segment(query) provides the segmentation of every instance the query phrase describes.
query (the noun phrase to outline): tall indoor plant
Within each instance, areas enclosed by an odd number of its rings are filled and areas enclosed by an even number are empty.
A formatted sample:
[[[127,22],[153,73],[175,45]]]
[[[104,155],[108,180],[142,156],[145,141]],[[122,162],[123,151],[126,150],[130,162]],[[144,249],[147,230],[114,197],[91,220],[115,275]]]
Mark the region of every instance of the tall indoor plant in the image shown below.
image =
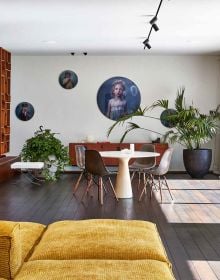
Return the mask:
[[[27,139],[23,147],[21,152],[21,156],[22,160],[36,162],[40,161],[44,162],[43,177],[48,181],[55,180],[59,178],[61,173],[63,170],[65,165],[69,164],[69,159],[67,147],[64,147],[60,140],[55,137],[56,133],[52,133],[50,129],[43,130],[41,125],[39,129],[34,133],[34,137]]]
[[[177,142],[183,145],[186,149],[183,150],[183,158],[185,167],[187,171],[192,177],[199,178],[203,177],[208,172],[211,162],[212,154],[212,150],[202,148],[202,145],[212,139],[217,132],[218,127],[219,113],[218,114],[219,105],[215,111],[207,115],[200,113],[199,109],[191,105],[187,106],[184,99],[185,88],[181,87],[178,91],[175,101],[175,109],[169,109],[169,101],[164,99],[158,100],[151,106],[143,110],[139,109],[138,113],[126,116],[120,119],[109,129],[108,134],[109,135],[115,126],[126,121],[134,116],[146,116],[146,111],[147,111],[156,107],[161,107],[165,110],[166,114],[161,114],[161,123],[166,122],[170,128],[165,134],[163,138],[171,143]],[[121,139],[122,142],[125,136],[131,131],[135,129],[147,129],[141,127],[135,123],[129,121],[127,127]]]

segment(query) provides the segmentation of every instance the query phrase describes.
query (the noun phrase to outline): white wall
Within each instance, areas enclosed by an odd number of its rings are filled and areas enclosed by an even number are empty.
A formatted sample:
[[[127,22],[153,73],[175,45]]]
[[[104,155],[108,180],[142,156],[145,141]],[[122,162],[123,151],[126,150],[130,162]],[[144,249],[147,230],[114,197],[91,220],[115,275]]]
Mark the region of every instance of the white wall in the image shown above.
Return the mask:
[[[210,109],[214,109],[220,101],[219,74],[218,57],[210,56],[88,56],[12,56],[11,105],[11,138],[10,155],[18,155],[26,139],[32,137],[36,129],[41,125],[60,133],[59,137],[66,146],[70,142],[76,142],[84,140],[89,135],[93,135],[96,141],[105,141],[118,142],[124,128],[114,130],[108,141],[106,136],[107,130],[114,123],[99,112],[96,100],[97,91],[103,82],[113,76],[122,76],[131,79],[140,89],[143,106],[151,105],[155,100],[163,98],[170,99],[172,105],[176,95],[177,88],[183,84],[186,88],[186,98],[189,103],[193,100],[195,106],[200,107],[202,112],[207,113]],[[30,121],[24,122],[17,119],[14,112],[17,104],[24,101],[30,102],[35,107],[35,115]],[[76,87],[71,90],[65,90],[58,83],[59,74],[63,71],[68,69],[72,70],[77,73],[79,81]],[[172,170],[184,170],[182,159],[182,148],[175,145],[175,151],[171,166]],[[159,132],[167,131],[158,120],[152,120],[148,118],[143,120],[139,118],[139,124]],[[149,133],[140,131],[128,135],[125,142],[142,142],[149,139]],[[158,117],[162,111],[158,109],[150,113],[154,116]]]

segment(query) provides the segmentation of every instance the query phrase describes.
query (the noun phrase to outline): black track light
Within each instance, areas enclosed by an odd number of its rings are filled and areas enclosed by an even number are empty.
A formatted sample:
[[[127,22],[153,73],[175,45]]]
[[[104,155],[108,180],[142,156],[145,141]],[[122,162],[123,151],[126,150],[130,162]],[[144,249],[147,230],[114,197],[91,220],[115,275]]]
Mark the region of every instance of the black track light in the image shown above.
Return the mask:
[[[157,17],[162,4],[163,0],[160,0],[159,5],[157,9],[156,13],[153,17],[149,22],[151,26],[151,27],[148,34],[147,39],[145,39],[144,43],[143,41],[144,46],[144,50],[147,46],[148,49],[151,49],[151,45],[149,43],[150,38],[152,31],[152,30],[157,31],[159,30],[159,28],[157,24],[156,25],[157,19]]]
[[[86,56],[87,54],[87,52],[82,53]]]
[[[76,54],[73,52],[71,52],[71,55],[74,56]]]
[[[149,23],[152,25],[157,21],[157,16],[154,16],[150,21]]]
[[[159,28],[155,22],[154,24],[152,24],[153,29],[157,32],[159,29]]]
[[[144,48],[144,50],[147,46],[148,49],[151,49],[151,45],[148,43],[147,43]]]
[[[149,39],[147,39],[143,42],[144,46],[144,50],[147,46],[148,49],[151,49],[151,45],[149,43]]]

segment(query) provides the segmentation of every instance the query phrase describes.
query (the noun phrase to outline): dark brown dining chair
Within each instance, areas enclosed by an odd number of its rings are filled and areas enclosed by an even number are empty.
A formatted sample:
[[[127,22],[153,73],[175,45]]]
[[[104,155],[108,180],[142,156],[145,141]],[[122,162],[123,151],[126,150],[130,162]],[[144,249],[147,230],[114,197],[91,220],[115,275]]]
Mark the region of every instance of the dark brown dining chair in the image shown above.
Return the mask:
[[[164,153],[161,158],[161,160],[158,166],[148,171],[147,172],[149,176],[149,181],[146,182],[139,198],[139,202],[141,200],[144,193],[146,193],[146,189],[149,182],[150,190],[150,197],[151,199],[152,195],[153,190],[159,190],[160,194],[161,202],[162,204],[162,186],[164,185],[169,192],[171,198],[173,201],[173,198],[168,184],[165,176],[169,169],[173,151],[173,148],[168,148]]]
[[[111,175],[115,174],[115,173],[108,171],[99,152],[95,150],[86,150],[85,153],[85,169],[86,173],[90,174],[91,176],[86,189],[82,197],[82,201],[85,195],[94,184],[98,186],[98,197],[101,204],[102,206],[103,204],[103,185],[104,187],[103,180],[105,178],[107,178],[109,182],[114,195],[117,201],[118,201],[112,182],[110,178]],[[97,177],[98,182],[97,184],[96,179]]]

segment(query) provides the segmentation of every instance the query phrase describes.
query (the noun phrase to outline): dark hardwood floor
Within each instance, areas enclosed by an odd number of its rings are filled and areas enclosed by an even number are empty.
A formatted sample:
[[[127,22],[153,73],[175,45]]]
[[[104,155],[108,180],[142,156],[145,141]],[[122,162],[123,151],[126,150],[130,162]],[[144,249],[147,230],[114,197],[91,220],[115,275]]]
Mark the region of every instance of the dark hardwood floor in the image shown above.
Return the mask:
[[[192,180],[187,175],[181,174],[168,175],[168,181],[174,197],[174,202],[171,202],[168,192],[163,190],[164,204],[160,203],[159,195],[156,191],[151,201],[146,195],[142,201],[138,203],[137,179],[133,183],[134,199],[121,199],[117,203],[109,189],[104,199],[104,205],[101,207],[97,200],[97,188],[94,187],[92,191],[93,197],[85,196],[84,201],[81,203],[81,197],[85,188],[85,181],[80,187],[75,196],[72,195],[72,186],[78,178],[78,174],[68,174],[63,174],[61,179],[57,182],[53,183],[44,183],[38,186],[30,183],[24,174],[18,175],[10,180],[0,184],[0,219],[5,220],[30,221],[48,224],[55,221],[67,219],[75,220],[99,218],[129,219],[144,220],[151,221],[156,223],[161,237],[169,257],[173,265],[173,269],[176,279],[187,280],[195,279],[202,280],[212,280],[220,279],[220,181],[217,176],[212,175],[208,175],[205,180]]]

